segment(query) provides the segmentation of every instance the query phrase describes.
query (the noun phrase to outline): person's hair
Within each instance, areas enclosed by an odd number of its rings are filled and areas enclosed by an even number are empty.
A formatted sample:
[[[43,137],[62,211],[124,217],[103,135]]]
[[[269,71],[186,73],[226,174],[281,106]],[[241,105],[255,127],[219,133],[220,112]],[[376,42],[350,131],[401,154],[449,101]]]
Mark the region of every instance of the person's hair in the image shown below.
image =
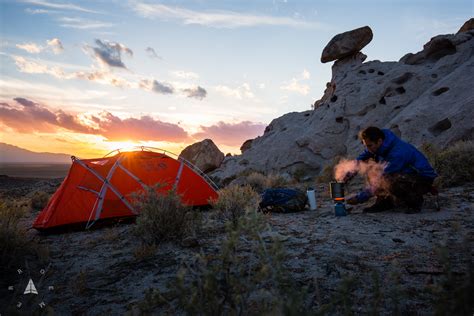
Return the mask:
[[[366,128],[359,133],[359,139],[362,140],[370,140],[371,142],[375,142],[379,140],[380,139],[384,140],[385,139],[385,135],[382,130],[377,127],[371,126]]]

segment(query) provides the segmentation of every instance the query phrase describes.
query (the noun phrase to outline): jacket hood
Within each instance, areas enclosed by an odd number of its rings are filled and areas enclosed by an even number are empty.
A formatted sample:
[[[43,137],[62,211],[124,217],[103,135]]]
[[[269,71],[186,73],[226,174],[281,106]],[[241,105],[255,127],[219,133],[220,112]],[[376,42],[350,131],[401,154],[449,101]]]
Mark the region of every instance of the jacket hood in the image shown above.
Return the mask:
[[[382,144],[376,153],[377,155],[384,156],[393,146],[399,139],[393,132],[387,129],[382,129],[383,133],[384,133],[385,137]]]

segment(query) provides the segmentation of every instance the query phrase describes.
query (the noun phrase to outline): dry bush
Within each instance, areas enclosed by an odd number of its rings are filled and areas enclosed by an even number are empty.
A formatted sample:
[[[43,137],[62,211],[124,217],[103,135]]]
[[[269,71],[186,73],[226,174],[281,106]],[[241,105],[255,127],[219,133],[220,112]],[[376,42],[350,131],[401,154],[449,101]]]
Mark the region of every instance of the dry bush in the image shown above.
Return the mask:
[[[134,250],[133,254],[134,258],[138,261],[143,261],[151,258],[155,255],[157,248],[155,244],[141,244]]]
[[[267,175],[257,172],[251,172],[246,178],[245,182],[252,187],[255,191],[260,193],[269,188],[273,188],[284,187],[288,184],[287,180],[280,175],[274,173]]]
[[[431,144],[424,144],[421,149],[426,155],[432,165],[439,175],[437,182],[441,186],[446,187],[459,185],[473,181],[474,175],[474,141],[460,141],[443,150],[440,150],[435,146]]]
[[[173,240],[181,240],[187,236],[196,233],[201,223],[199,213],[195,212],[189,207],[182,204],[181,198],[174,189],[165,193],[156,191],[161,187],[157,186],[147,187],[146,190],[134,194],[134,204],[140,215],[138,217],[136,221],[135,233],[142,238],[143,241],[150,244]]]
[[[250,211],[257,210],[260,202],[260,196],[250,185],[240,186],[233,185],[222,189],[219,192],[219,196],[217,200],[211,202],[212,207],[218,210],[220,215],[225,219],[231,221],[234,227],[237,226],[238,220],[245,214]]]
[[[257,172],[251,172],[246,178],[246,183],[252,187],[255,191],[260,192],[261,192],[266,188],[267,184],[267,177],[261,173]]]
[[[272,173],[267,176],[267,188],[279,188],[284,187],[288,185],[288,181],[285,178],[278,174]]]
[[[30,201],[30,205],[33,210],[42,210],[47,204],[49,200],[50,196],[48,193],[41,191],[35,191]]]
[[[236,227],[230,227],[222,241],[220,249],[217,255],[198,255],[190,262],[184,262],[183,267],[179,270],[175,281],[171,283],[171,290],[178,299],[179,305],[188,315],[303,315],[309,308],[305,302],[307,289],[297,285],[291,277],[284,265],[285,252],[281,243],[276,238],[264,239],[263,235],[270,232],[262,214],[256,211],[252,211],[240,218]]]
[[[19,221],[23,214],[22,210],[14,206],[10,203],[7,204],[0,200],[0,267],[4,268],[8,268],[20,261],[22,256],[31,250],[25,235],[25,230],[22,230],[19,226]]]

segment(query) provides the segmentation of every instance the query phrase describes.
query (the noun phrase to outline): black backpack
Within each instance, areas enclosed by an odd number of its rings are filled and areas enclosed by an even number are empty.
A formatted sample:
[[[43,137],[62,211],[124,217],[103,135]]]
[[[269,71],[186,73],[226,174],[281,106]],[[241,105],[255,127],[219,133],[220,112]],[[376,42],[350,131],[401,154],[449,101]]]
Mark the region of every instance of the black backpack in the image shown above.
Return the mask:
[[[281,188],[273,188],[271,189],[266,189],[261,195],[261,201],[259,205],[262,210],[287,213],[292,212],[303,211],[307,203],[307,197],[306,193],[300,190],[295,189]]]

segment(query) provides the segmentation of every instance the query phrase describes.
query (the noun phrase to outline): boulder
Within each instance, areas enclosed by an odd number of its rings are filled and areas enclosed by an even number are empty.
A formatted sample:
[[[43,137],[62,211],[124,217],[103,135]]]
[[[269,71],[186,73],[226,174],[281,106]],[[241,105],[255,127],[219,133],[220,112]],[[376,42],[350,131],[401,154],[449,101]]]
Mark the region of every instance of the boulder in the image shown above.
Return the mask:
[[[448,55],[456,54],[456,44],[460,44],[452,40],[456,37],[452,35],[440,35],[432,38],[429,42],[424,45],[423,50],[415,54],[408,54],[401,58],[400,62],[411,65],[416,65],[428,62],[429,63],[437,62],[440,59]]]
[[[250,140],[247,140],[243,143],[241,147],[240,146],[241,153],[243,153],[249,149],[251,148],[252,143],[253,139],[248,139]]]
[[[356,53],[360,51],[364,47],[372,40],[373,36],[372,30],[368,25],[363,27],[359,28],[346,32],[334,36],[324,49],[321,56],[321,62],[324,63],[332,61],[346,57]]]
[[[463,24],[461,28],[458,30],[457,34],[462,32],[466,32],[474,29],[474,18],[471,18]]]
[[[183,150],[179,156],[179,158],[183,158],[187,160],[199,168],[203,172],[207,173],[219,167],[224,159],[224,155],[218,148],[211,139],[207,139],[193,144],[188,146]]]

